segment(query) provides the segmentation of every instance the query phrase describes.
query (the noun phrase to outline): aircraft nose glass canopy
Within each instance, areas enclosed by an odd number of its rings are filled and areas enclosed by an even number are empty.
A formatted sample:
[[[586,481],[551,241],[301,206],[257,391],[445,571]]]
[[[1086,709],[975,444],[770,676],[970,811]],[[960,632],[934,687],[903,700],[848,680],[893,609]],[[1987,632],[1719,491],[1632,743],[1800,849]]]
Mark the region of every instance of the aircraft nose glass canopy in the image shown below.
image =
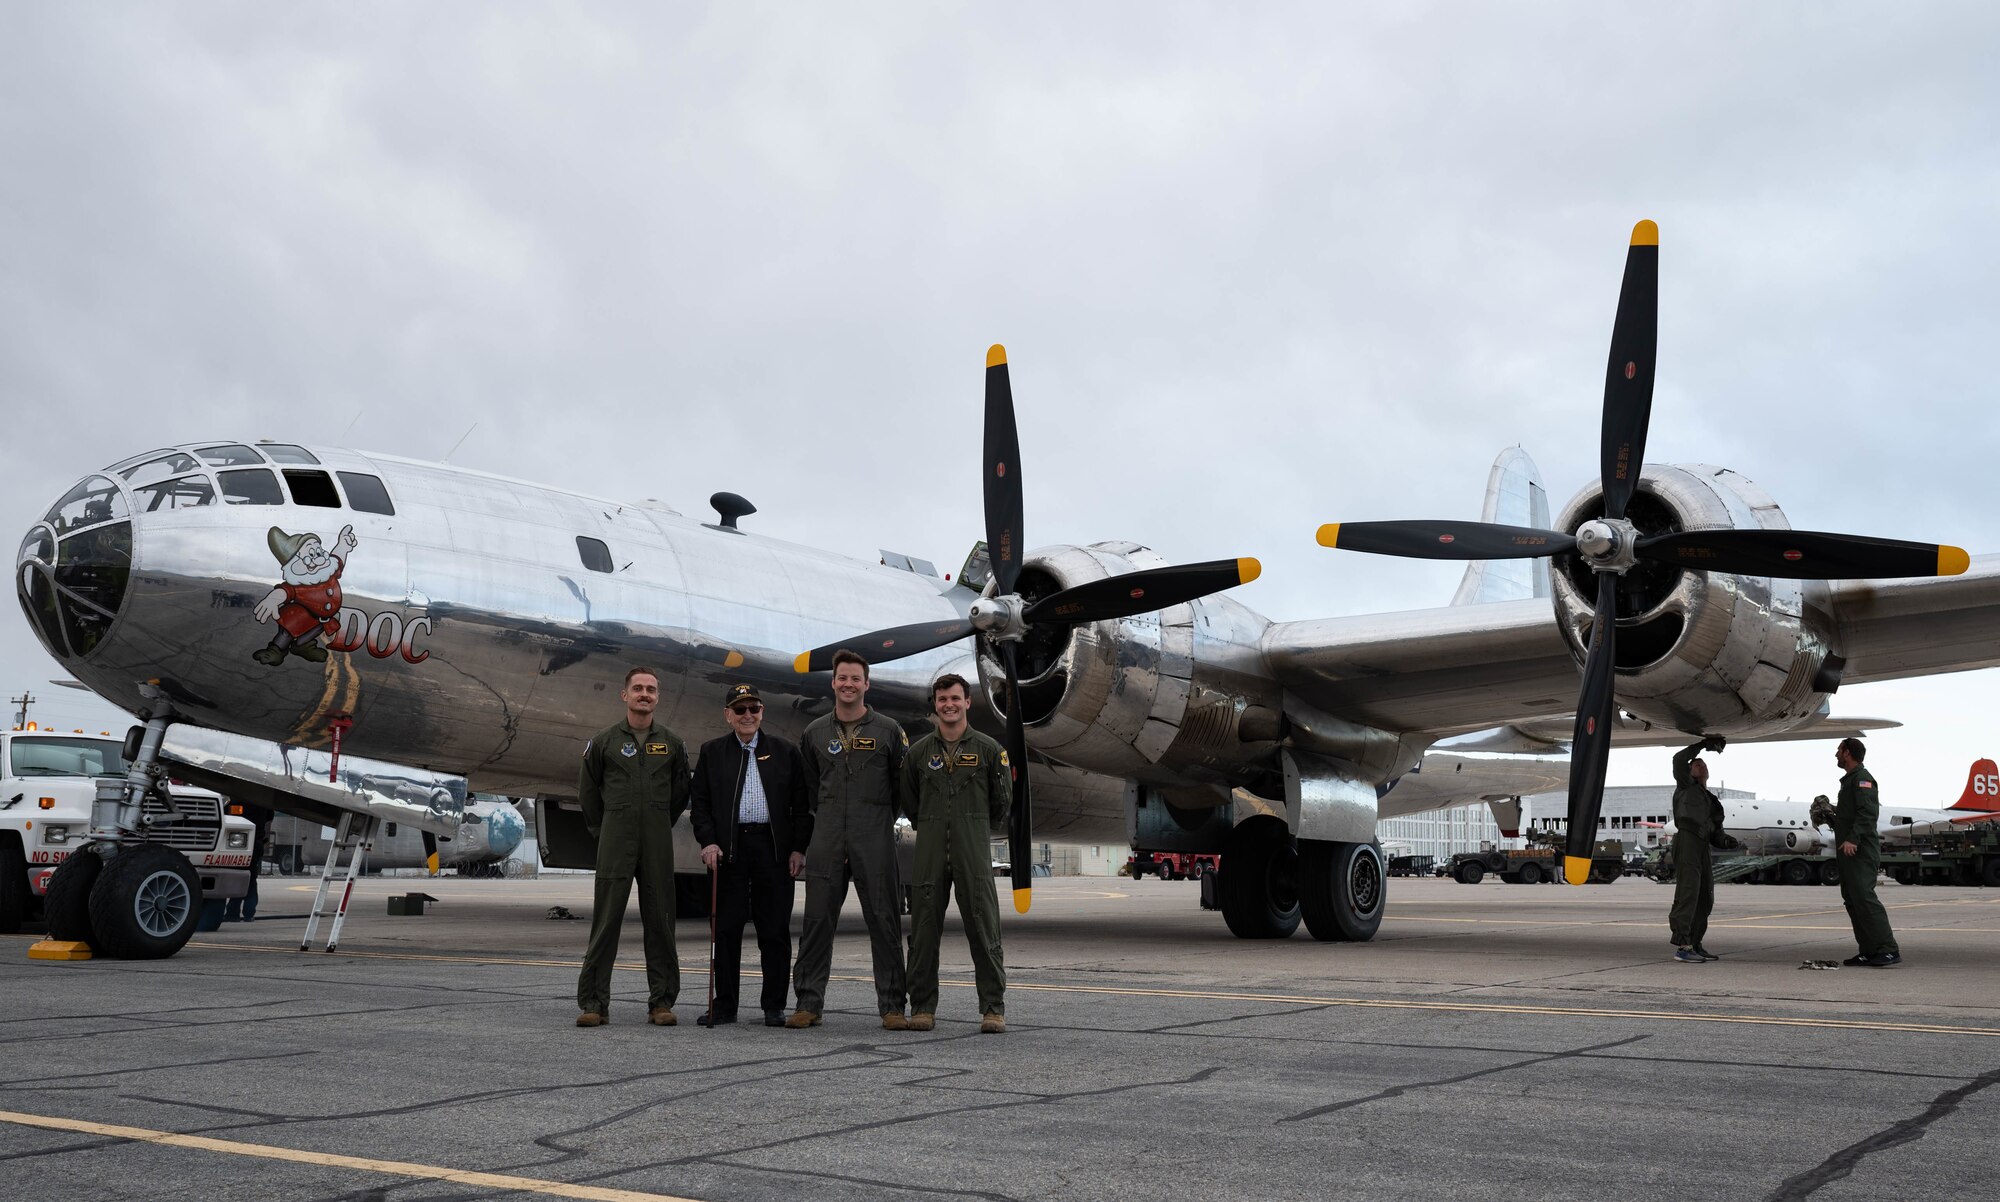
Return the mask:
[[[124,489],[106,476],[90,476],[66,493],[25,537],[17,557],[17,591],[27,617],[50,652],[63,660],[88,656],[109,630],[126,596],[131,567],[133,541],[130,510]]]

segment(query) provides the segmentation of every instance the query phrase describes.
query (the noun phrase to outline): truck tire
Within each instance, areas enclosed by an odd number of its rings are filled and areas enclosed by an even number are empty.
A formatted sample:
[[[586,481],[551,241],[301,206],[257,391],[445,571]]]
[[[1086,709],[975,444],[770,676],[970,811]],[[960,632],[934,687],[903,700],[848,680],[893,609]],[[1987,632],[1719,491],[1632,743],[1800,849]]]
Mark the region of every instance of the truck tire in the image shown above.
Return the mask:
[[[27,916],[31,900],[31,892],[28,886],[25,857],[17,836],[10,833],[0,836],[0,934],[16,934]]]
[[[1785,884],[1798,886],[1817,883],[1817,874],[1814,866],[1803,860],[1794,859],[1786,862],[1782,869],[1782,877]]]
[[[1534,885],[1542,883],[1544,875],[1542,868],[1538,863],[1529,862],[1522,865],[1518,873],[1518,881],[1523,884]]]
[[[1297,884],[1297,856],[1284,821],[1273,816],[1255,816],[1237,825],[1228,837],[1217,890],[1228,929],[1242,939],[1278,939],[1292,936],[1301,921]]]
[[[90,846],[76,848],[56,869],[49,879],[44,899],[49,938],[53,941],[82,942],[96,948],[98,944],[92,921],[89,902],[93,888],[101,873],[105,861]]]
[[[1612,884],[1621,878],[1624,873],[1623,865],[1614,863],[1598,863],[1593,865],[1588,878],[1590,883],[1599,884]]]
[[[105,863],[90,894],[89,910],[98,941],[92,946],[115,958],[140,960],[168,958],[178,952],[190,939],[199,920],[202,897],[200,879],[185,857],[171,848],[140,844],[126,846]]]
[[[1460,883],[1468,885],[1476,885],[1481,883],[1485,875],[1485,866],[1477,861],[1468,861],[1461,865],[1457,871],[1456,878]]]
[[[1980,879],[1983,885],[1991,887],[2000,887],[2000,857],[1987,857],[1982,864],[1980,874]]]
[[[1839,870],[1836,862],[1829,859],[1819,864],[1818,869],[1819,883],[1823,886],[1839,886]]]
[[[1319,941],[1369,941],[1377,933],[1385,909],[1387,872],[1378,844],[1301,839],[1299,850],[1300,905],[1302,918],[1310,934]]]

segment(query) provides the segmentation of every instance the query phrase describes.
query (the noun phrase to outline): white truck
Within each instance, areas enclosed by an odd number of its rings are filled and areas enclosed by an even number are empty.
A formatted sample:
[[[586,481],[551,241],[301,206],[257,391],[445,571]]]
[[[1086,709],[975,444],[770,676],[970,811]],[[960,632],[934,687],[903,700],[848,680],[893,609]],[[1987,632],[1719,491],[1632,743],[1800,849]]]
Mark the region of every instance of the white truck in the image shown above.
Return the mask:
[[[42,912],[50,876],[87,839],[99,780],[123,780],[128,766],[121,741],[113,737],[30,729],[0,731],[0,933],[14,933]],[[170,943],[176,951],[196,925],[202,904],[245,896],[249,885],[254,825],[229,809],[226,800],[216,793],[173,782],[172,809],[149,797],[143,811],[153,819],[142,841],[178,852],[193,870],[180,880],[197,885],[199,896],[164,879],[133,914],[92,916],[116,942],[137,950]]]

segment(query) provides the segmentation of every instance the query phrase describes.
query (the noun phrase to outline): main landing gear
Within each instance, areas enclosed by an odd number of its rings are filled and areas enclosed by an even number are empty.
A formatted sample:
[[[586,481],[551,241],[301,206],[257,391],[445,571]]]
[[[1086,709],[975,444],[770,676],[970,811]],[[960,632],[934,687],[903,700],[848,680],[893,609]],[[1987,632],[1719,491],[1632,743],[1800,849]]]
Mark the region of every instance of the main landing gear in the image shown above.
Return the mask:
[[[56,959],[79,959],[93,952],[123,959],[158,959],[173,956],[194,934],[202,902],[200,880],[186,858],[171,848],[140,842],[142,802],[149,793],[168,798],[156,759],[169,718],[152,718],[126,749],[130,767],[124,782],[101,781],[88,839],[51,874],[45,899],[49,938],[31,949],[31,956]]]
[[[1262,814],[1240,823],[1232,832],[1223,853],[1217,894],[1230,932],[1242,938],[1268,939],[1289,937],[1303,921],[1313,938],[1323,941],[1368,941],[1377,933],[1385,907],[1387,874],[1378,844],[1301,839],[1294,841],[1282,819]]]

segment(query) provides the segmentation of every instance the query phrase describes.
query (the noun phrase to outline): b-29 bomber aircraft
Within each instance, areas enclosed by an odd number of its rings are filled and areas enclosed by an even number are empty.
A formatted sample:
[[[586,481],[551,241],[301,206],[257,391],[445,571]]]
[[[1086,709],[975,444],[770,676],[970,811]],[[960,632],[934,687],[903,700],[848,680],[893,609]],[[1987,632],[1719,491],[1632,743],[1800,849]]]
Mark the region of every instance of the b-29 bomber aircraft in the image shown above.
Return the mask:
[[[85,477],[30,528],[17,557],[16,590],[36,635],[71,675],[143,721],[128,740],[132,769],[122,787],[101,790],[88,854],[69,858],[50,935],[87,942],[94,907],[145,906],[150,873],[104,874],[126,894],[94,898],[105,857],[148,854],[129,838],[168,774],[328,825],[396,821],[441,835],[456,829],[470,789],[535,798],[545,863],[588,867],[593,849],[573,800],[578,747],[613,714],[623,673],[636,663],[660,669],[660,718],[694,744],[718,731],[721,686],[749,680],[767,701],[767,723],[790,737],[830,705],[824,655],[848,644],[877,662],[869,703],[912,725],[927,713],[931,679],[953,670],[978,682],[986,725],[1004,731],[1017,772],[1012,848],[1018,903],[1026,903],[1029,836],[1222,854],[1219,899],[1229,930],[1245,938],[1371,939],[1387,904],[1377,818],[1484,799],[1498,803],[1572,784],[1572,830],[1593,826],[1608,747],[1677,744],[1706,733],[1757,739],[1831,736],[1858,729],[1827,717],[1838,686],[2000,664],[2000,556],[1982,556],[1954,579],[1805,580],[1839,536],[1778,537],[1789,525],[1771,497],[1726,468],[1640,464],[1646,413],[1607,389],[1605,482],[1581,491],[1551,525],[1532,463],[1515,451],[1496,463],[1480,527],[1341,526],[1329,545],[1410,554],[1462,544],[1474,562],[1455,605],[1403,613],[1274,622],[1219,592],[1257,573],[1254,559],[1173,567],[1139,544],[1118,541],[1024,549],[1020,466],[1006,354],[989,351],[983,482],[988,536],[953,582],[897,562],[869,564],[741,529],[748,502],[717,493],[718,521],[701,522],[660,505],[611,502],[442,464],[289,443],[203,442],[139,454]],[[1651,385],[1651,281],[1628,265],[1610,376]],[[1564,751],[1581,664],[1587,667],[1576,782]],[[1965,568],[1963,552],[1931,545],[1930,568]],[[1828,576],[1878,563],[1857,550]],[[1688,554],[1643,557],[1662,538]],[[1902,543],[1893,573],[1922,565]]]

